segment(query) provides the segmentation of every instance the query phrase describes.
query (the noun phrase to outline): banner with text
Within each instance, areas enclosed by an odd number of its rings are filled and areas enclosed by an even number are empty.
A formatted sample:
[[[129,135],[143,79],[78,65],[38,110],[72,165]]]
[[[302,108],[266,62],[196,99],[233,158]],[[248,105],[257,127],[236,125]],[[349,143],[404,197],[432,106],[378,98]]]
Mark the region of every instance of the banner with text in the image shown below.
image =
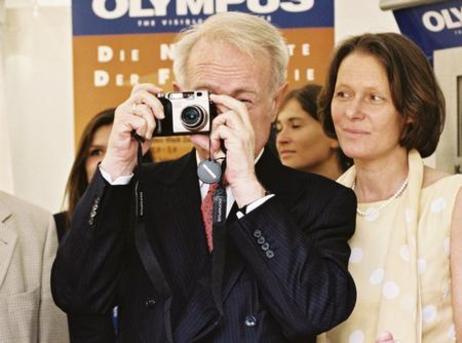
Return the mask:
[[[88,120],[98,112],[109,107],[114,107],[127,98],[132,86],[137,83],[149,82],[160,86],[166,90],[170,90],[173,79],[172,67],[173,49],[172,42],[177,32],[192,24],[199,23],[214,13],[226,11],[241,11],[261,16],[281,29],[288,43],[288,50],[291,56],[287,78],[291,87],[297,87],[309,83],[323,83],[328,63],[334,44],[334,0],[93,0],[89,1],[72,0],[73,36],[74,92],[75,127],[76,137],[80,137],[82,131]],[[188,151],[191,146],[187,137],[173,137],[169,138],[156,138],[153,149],[156,160],[163,160],[177,157]]]
[[[401,32],[410,38],[421,47],[430,61],[433,61],[433,51],[441,49],[462,46],[462,0],[452,0],[440,2],[434,4],[424,5],[394,11],[394,15],[400,28]]]

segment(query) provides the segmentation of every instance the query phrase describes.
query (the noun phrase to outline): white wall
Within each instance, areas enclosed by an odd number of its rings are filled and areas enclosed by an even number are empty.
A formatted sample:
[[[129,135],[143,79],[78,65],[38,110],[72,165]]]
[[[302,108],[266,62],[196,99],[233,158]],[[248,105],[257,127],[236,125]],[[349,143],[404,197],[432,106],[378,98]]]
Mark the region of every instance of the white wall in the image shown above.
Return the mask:
[[[382,32],[386,31],[399,32],[398,26],[391,11],[381,11],[379,7],[379,0],[335,0],[335,40],[338,42],[350,36],[370,32]]]
[[[6,9],[6,18],[4,26],[4,70],[6,109],[10,139],[13,168],[14,194],[56,212],[61,205],[66,178],[72,162],[73,154],[72,74],[71,43],[71,16],[70,7],[42,7],[26,6],[26,7]]]
[[[3,57],[5,62],[6,108],[13,162],[14,188],[15,194],[54,212],[60,209],[66,179],[72,162],[74,148],[73,144],[72,59],[71,13],[68,0],[9,0],[7,2]],[[399,32],[391,12],[382,12],[379,8],[379,0],[337,0],[335,15],[336,41],[351,35],[367,32],[386,31]]]
[[[3,0],[0,1],[0,189],[10,193],[14,192],[14,185],[12,167],[12,160],[9,135],[8,120],[6,114],[6,107],[5,90],[6,86],[4,77],[1,77],[4,73],[4,45],[3,32],[5,15],[4,8],[5,8]]]

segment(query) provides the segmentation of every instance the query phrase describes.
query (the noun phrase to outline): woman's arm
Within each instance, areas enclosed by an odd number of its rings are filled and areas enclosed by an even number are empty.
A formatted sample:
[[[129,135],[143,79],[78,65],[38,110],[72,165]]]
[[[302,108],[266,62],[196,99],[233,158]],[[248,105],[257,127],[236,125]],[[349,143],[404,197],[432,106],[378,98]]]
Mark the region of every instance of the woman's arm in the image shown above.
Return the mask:
[[[451,228],[451,251],[450,255],[452,286],[452,297],[455,328],[457,342],[462,342],[462,262],[461,264],[462,258],[462,189],[460,189],[457,196],[453,212]]]

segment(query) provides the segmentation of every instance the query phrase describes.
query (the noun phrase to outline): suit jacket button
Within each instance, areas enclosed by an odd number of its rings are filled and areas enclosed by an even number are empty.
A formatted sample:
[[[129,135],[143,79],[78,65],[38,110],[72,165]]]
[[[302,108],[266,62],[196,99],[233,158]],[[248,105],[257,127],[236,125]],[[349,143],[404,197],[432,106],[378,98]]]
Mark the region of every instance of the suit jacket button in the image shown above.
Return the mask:
[[[265,240],[264,236],[262,236],[258,238],[257,241],[258,244],[262,244],[265,243],[266,240]]]
[[[91,226],[93,226],[95,221],[95,218],[97,214],[97,211],[99,207],[100,198],[99,196],[94,199],[93,205],[90,212],[90,217],[88,221],[88,224]]]
[[[92,212],[95,212],[96,214],[96,210],[97,211],[99,207],[99,203],[101,199],[99,196],[95,198],[93,204],[92,208]]]
[[[262,243],[261,248],[263,251],[267,251],[269,249],[269,245],[267,242],[263,244]]]
[[[253,236],[256,238],[258,238],[262,236],[262,234],[261,230],[256,229],[253,233]]]
[[[253,327],[256,326],[257,322],[256,317],[253,315],[247,315],[244,322],[245,326],[249,327]]]
[[[151,299],[147,299],[145,302],[145,306],[148,308],[153,308],[157,302],[156,301],[155,299],[149,298]]]
[[[271,250],[267,250],[266,253],[265,252],[267,258],[270,259],[274,257],[274,252]]]

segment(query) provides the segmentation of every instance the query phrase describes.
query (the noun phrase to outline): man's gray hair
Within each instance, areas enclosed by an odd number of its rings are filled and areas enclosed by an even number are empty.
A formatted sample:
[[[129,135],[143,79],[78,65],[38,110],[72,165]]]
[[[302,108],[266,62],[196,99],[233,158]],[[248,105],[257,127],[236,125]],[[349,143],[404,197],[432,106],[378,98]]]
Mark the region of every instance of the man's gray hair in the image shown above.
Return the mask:
[[[238,12],[223,12],[211,16],[202,23],[194,25],[179,34],[175,44],[175,56],[173,66],[175,77],[180,84],[185,85],[188,77],[187,72],[188,58],[192,50],[196,43],[203,39],[213,42],[223,43],[232,45],[242,52],[247,54],[257,60],[263,56],[268,56],[271,60],[271,82],[270,87],[273,92],[285,82],[288,60],[289,58],[286,43],[280,31],[275,27],[262,18],[249,14]]]

